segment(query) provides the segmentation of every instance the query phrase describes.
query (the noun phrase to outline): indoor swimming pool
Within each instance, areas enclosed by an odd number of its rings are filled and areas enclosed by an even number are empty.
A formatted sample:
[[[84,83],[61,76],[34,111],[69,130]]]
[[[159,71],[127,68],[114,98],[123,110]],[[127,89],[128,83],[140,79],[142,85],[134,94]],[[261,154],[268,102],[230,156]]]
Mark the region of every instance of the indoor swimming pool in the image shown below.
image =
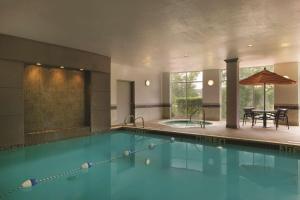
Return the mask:
[[[227,199],[234,200],[264,200],[268,199],[277,200],[281,199],[290,200],[300,199],[300,171],[299,164],[300,157],[296,154],[281,153],[277,150],[227,144],[216,141],[212,143],[176,137],[173,141],[171,136],[140,133],[122,130],[108,133],[21,148],[13,151],[0,151],[0,199],[45,200],[62,199],[69,200],[94,200],[98,199],[111,200],[164,200],[168,199],[177,200],[188,199],[223,200]],[[38,183],[30,188],[19,188],[26,179],[35,179]],[[83,163],[88,163],[89,169],[81,169]]]

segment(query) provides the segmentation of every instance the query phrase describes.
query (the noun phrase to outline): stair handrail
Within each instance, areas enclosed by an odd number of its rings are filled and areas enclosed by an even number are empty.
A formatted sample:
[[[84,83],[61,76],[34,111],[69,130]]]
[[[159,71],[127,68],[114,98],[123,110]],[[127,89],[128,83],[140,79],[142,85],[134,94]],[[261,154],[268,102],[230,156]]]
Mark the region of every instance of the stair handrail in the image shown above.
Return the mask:
[[[129,124],[126,122],[131,119],[133,119],[134,126],[136,126],[135,123],[135,116],[131,114],[129,115],[127,115],[124,120],[123,124],[125,125]]]
[[[205,128],[206,121],[206,117],[205,110],[202,106],[201,108],[202,112],[202,116],[203,120],[202,118],[203,124],[202,122],[201,128]]]
[[[145,126],[144,118],[141,116],[137,116],[139,117],[136,117],[134,121],[135,123],[134,123],[136,127],[136,122],[139,118],[140,119],[142,120],[142,128],[146,127]]]
[[[193,117],[198,111],[201,112],[202,110],[202,123],[200,123],[200,127],[203,128],[205,128],[206,121],[206,117],[205,110],[203,107],[199,107],[201,108],[197,109],[190,114],[189,116],[189,120],[191,123],[192,119],[192,115]]]

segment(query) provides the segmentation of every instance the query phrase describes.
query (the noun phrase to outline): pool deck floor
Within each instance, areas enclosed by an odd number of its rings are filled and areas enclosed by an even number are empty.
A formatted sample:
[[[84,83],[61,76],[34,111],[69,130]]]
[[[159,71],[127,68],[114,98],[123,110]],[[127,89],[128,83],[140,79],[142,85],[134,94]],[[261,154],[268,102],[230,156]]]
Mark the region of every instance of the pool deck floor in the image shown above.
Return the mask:
[[[261,124],[258,124],[253,127],[252,128],[250,122],[243,126],[241,123],[240,129],[231,129],[227,128],[224,121],[213,122],[213,124],[205,127],[207,128],[175,128],[165,125],[159,124],[159,120],[155,121],[151,121],[145,122],[145,129],[153,130],[158,131],[172,132],[191,135],[197,135],[219,137],[223,138],[239,140],[243,140],[243,141],[247,140],[266,143],[279,144],[296,146],[300,146],[300,126],[290,126],[290,129],[283,125],[279,126],[278,130],[272,125],[267,128],[263,128]],[[137,124],[137,128],[141,126],[141,124]]]

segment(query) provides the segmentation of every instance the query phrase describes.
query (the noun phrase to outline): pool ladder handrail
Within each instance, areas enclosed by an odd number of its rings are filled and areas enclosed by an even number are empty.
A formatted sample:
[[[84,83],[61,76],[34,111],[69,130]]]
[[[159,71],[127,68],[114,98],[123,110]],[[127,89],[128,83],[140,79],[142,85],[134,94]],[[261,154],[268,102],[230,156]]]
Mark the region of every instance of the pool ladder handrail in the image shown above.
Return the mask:
[[[127,124],[128,120],[133,119],[133,123],[135,124],[135,116],[133,115],[127,115],[124,120],[123,124],[125,125],[129,124],[128,123]]]
[[[206,119],[204,118],[206,118],[205,114],[205,110],[202,106],[201,108],[198,109],[200,110],[195,110],[194,112],[190,114],[189,119],[191,123],[192,119],[192,116],[196,114],[198,111],[202,111],[203,123],[200,123],[200,127],[203,128],[205,128]]]
[[[142,128],[146,127],[145,126],[145,122],[143,117],[141,116],[139,116],[136,118],[135,119],[134,123],[136,127],[136,121],[139,119],[143,120],[142,121]]]
[[[141,116],[139,116],[135,118],[135,116],[133,115],[129,115],[125,117],[127,118],[124,119],[124,123],[122,124],[127,125],[128,123],[126,122],[130,119],[133,119],[133,126],[136,127],[136,121],[139,119],[143,120],[142,121],[142,128],[146,127],[145,126],[145,122],[143,117]]]
[[[206,117],[205,110],[202,106],[201,111],[202,111],[203,123],[201,126],[203,128],[205,128],[206,121]]]
[[[199,110],[196,110],[190,114],[189,119],[190,123],[192,120],[192,116],[196,114]]]

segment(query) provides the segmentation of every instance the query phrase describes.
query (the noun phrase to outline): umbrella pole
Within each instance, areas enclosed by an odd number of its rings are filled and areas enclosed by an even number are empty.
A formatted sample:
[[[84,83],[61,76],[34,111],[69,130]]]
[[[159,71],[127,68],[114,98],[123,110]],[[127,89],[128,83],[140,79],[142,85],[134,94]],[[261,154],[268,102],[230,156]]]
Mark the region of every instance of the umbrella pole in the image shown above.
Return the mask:
[[[266,128],[267,124],[266,108],[266,85],[264,82],[264,89],[263,87],[264,93],[264,98],[263,96],[264,100],[264,108],[263,119],[264,117],[263,122],[263,127]]]
[[[264,112],[266,109],[266,84],[264,82]]]

